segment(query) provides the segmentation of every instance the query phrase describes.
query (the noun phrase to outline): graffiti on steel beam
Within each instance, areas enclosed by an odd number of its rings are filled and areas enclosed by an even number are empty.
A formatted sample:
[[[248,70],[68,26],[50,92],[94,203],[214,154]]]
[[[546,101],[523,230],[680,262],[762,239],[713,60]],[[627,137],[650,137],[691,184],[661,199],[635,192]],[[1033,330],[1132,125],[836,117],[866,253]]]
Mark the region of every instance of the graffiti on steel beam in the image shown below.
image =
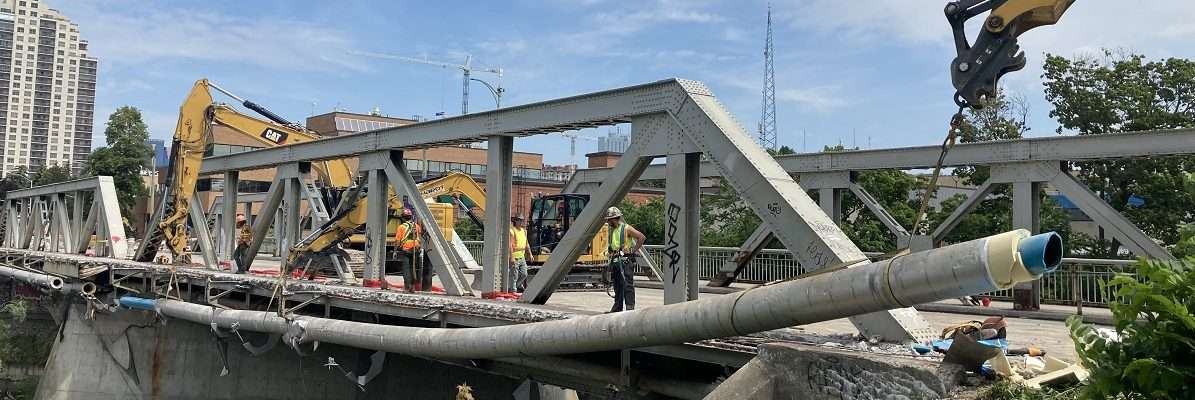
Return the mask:
[[[671,275],[672,284],[676,283],[677,278],[680,274],[679,270],[680,266],[681,256],[678,250],[679,244],[676,239],[676,235],[678,230],[678,222],[681,210],[681,207],[674,203],[669,203],[667,213],[668,222],[666,227],[667,243],[664,252],[669,259],[669,268]]]
[[[782,210],[779,203],[777,202],[773,202],[768,204],[767,203],[767,208],[773,217],[778,216],[781,214]]]

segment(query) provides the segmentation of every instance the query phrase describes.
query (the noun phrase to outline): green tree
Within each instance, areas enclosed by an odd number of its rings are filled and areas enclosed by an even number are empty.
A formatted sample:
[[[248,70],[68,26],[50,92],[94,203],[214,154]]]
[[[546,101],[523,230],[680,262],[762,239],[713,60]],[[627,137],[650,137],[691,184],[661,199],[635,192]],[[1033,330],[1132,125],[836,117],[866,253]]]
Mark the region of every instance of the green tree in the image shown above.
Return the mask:
[[[130,215],[136,199],[147,192],[140,173],[152,154],[152,148],[145,143],[149,138],[149,133],[139,110],[130,106],[122,106],[110,115],[105,132],[107,146],[94,150],[86,162],[84,169],[86,175],[92,176],[105,175],[112,176],[118,193],[121,210],[124,215]]]
[[[924,188],[924,183],[916,177],[899,170],[860,171],[855,181],[877,200],[902,227],[911,227],[916,216],[918,200],[912,199],[911,195]],[[897,249],[896,237],[855,195],[844,195],[842,206],[843,217],[848,222],[841,225],[844,232],[862,251],[879,252],[890,252]]]
[[[718,178],[719,187],[717,192],[709,195],[702,196],[701,200],[700,221],[701,225],[700,244],[706,246],[739,247],[762,222],[752,209],[741,200],[741,196],[733,189],[725,179]]]
[[[1084,135],[1191,127],[1195,125],[1195,64],[1192,60],[1173,58],[1151,61],[1138,54],[1118,54],[1106,50],[1102,58],[1082,57],[1071,59],[1047,54],[1043,74],[1046,98],[1055,106],[1049,115],[1059,120],[1058,134],[1068,130]],[[1188,185],[1184,185],[1186,173],[1195,170],[1195,157],[1155,157],[1151,158],[1078,163],[1077,176],[1114,208],[1152,237],[1172,245],[1180,239],[1178,225],[1195,221],[1191,210],[1195,209],[1195,194]],[[1144,205],[1132,206],[1129,200],[1134,195],[1144,200]],[[1120,244],[1111,241],[1107,253],[1116,254]]]
[[[14,171],[10,172],[2,179],[0,179],[0,194],[5,194],[10,190],[14,190],[28,188],[31,186],[31,182],[27,168],[24,166],[18,166]]]
[[[656,197],[644,202],[638,203],[624,199],[618,206],[623,213],[623,220],[638,230],[645,235],[647,244],[664,244],[664,220],[665,216],[664,207],[664,201],[662,197]]]
[[[71,171],[68,167],[55,165],[49,167],[43,168],[36,172],[30,179],[33,186],[39,186],[62,182],[72,179]]]
[[[875,198],[903,227],[910,228],[917,213],[917,201],[910,196],[925,186],[918,178],[899,170],[858,171],[855,181]],[[897,249],[896,236],[853,194],[845,194],[842,201],[842,216],[844,223],[840,224],[845,234],[863,251],[876,252],[890,252]],[[838,144],[834,146],[825,146],[822,152],[838,152],[859,150]]]
[[[454,224],[454,229],[461,239],[467,241],[471,241],[484,240],[484,233],[482,227],[477,224],[467,217],[457,219]]]

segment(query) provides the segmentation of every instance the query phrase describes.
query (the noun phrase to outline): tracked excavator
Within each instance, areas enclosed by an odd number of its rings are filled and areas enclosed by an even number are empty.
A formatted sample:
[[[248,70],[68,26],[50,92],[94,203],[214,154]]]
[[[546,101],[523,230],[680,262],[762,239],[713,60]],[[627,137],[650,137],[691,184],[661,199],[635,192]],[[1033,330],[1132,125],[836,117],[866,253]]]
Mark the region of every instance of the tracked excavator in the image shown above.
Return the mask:
[[[195,84],[180,108],[163,194],[134,257],[136,261],[154,261],[162,243],[169,250],[175,263],[186,263],[188,258],[186,227],[191,204],[194,197],[205,150],[212,141],[212,127],[217,124],[249,137],[267,147],[318,140],[319,135],[285,119],[257,104],[230,93],[207,79],[200,79]],[[312,163],[321,184],[327,188],[346,188],[353,185],[353,177],[343,159]],[[215,102],[210,89],[216,90],[236,100],[243,106],[258,113],[269,120],[258,119],[240,112],[228,104]]]
[[[330,218],[328,222],[311,232],[291,248],[287,262],[288,270],[302,269],[308,277],[318,271],[337,270],[337,256],[343,258],[348,256],[338,245],[359,232],[366,219],[366,208],[358,205],[345,208]],[[418,183],[419,194],[431,209],[438,224],[451,243],[455,240],[453,208],[460,208],[479,226],[484,226],[484,205],[486,201],[484,188],[467,174],[453,171],[441,177]],[[557,243],[588,201],[588,195],[566,194],[541,195],[532,200],[529,228],[529,237],[533,251],[529,264],[535,266],[544,264]],[[605,249],[607,237],[603,229],[593,237],[591,245],[581,257],[566,283],[586,284],[592,286],[599,280],[606,261]],[[362,199],[367,198],[367,193],[355,189],[345,195],[344,201],[351,203],[353,198]]]
[[[206,79],[199,79],[195,84],[180,108],[179,122],[176,127],[168,172],[162,199],[147,227],[144,239],[135,255],[135,261],[153,261],[162,243],[172,254],[175,263],[188,263],[187,236],[187,224],[189,208],[193,200],[205,151],[212,142],[212,130],[215,125],[224,126],[267,147],[321,140],[320,135],[281,117],[260,105],[242,98]],[[336,204],[343,193],[357,187],[354,175],[344,159],[312,163],[320,191],[319,195],[326,204]],[[212,89],[222,93],[269,120],[264,120],[242,113],[228,104],[213,101]],[[401,209],[402,204],[391,191],[389,198],[391,209]],[[391,223],[393,229],[398,222],[394,219]],[[364,203],[354,206],[363,208]]]

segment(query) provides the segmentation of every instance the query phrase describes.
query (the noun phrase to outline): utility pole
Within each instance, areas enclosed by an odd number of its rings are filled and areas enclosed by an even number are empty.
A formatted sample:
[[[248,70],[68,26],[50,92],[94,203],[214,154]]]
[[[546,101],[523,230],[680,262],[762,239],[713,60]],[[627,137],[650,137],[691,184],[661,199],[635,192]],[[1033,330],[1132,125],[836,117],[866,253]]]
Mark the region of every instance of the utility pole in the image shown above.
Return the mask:
[[[778,149],[778,141],[776,123],[775,88],[775,78],[773,62],[773,42],[771,12],[770,3],[768,7],[766,40],[764,53],[765,59],[764,82],[762,93],[762,110],[761,117],[758,127],[758,140],[760,145],[766,149]]]

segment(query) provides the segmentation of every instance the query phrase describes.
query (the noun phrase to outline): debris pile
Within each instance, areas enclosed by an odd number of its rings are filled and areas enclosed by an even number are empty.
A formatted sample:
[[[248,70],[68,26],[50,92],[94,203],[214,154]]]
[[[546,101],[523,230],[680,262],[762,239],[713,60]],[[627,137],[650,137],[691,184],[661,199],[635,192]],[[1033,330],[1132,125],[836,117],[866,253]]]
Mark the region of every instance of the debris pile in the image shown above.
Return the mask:
[[[1081,365],[1068,363],[1048,354],[1043,350],[1032,346],[1020,347],[1009,347],[1007,324],[1002,317],[992,317],[982,321],[971,321],[948,327],[940,334],[940,339],[932,341],[929,345],[917,344],[911,346],[914,351],[925,354],[936,352],[944,355],[943,362],[960,366],[968,373],[965,382],[974,383],[982,382],[979,378],[996,379],[1004,378],[1036,389],[1044,386],[1079,382],[1087,378],[1088,373]]]

